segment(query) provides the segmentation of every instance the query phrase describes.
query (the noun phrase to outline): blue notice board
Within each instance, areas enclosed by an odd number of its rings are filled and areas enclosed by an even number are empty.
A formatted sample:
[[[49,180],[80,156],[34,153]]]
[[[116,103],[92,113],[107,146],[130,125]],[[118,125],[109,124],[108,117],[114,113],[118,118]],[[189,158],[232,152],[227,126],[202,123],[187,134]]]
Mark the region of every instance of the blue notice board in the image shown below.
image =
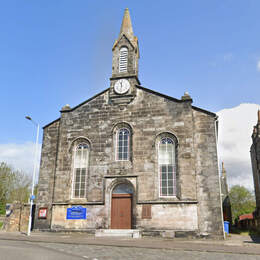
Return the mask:
[[[86,219],[86,217],[87,209],[80,206],[74,206],[76,207],[67,208],[67,214],[66,219]]]

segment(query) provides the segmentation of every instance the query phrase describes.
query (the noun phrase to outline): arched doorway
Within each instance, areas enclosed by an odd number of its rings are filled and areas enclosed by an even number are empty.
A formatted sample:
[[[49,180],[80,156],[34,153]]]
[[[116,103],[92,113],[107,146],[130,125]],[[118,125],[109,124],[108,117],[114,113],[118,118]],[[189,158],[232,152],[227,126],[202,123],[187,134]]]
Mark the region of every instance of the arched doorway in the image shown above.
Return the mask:
[[[121,183],[116,186],[113,190],[112,194],[111,213],[111,229],[131,229],[132,227],[132,202],[133,188],[131,184],[125,183]]]

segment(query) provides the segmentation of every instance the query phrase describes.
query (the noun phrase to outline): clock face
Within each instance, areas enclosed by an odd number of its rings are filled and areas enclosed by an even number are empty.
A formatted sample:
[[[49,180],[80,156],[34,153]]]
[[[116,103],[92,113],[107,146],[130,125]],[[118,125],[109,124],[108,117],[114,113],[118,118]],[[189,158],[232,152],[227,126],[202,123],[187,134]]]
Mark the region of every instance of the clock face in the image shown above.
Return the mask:
[[[117,81],[116,82],[114,86],[114,90],[115,88],[116,93],[121,94],[123,94],[127,92],[130,88],[130,84],[128,80],[124,79],[120,79]]]

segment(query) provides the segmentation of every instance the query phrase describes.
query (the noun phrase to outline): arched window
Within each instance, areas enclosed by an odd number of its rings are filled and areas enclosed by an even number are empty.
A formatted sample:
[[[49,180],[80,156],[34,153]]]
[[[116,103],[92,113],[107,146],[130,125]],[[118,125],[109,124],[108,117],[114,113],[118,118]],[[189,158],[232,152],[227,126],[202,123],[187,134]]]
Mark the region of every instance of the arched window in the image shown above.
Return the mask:
[[[129,154],[130,152],[130,131],[126,128],[121,128],[123,129],[119,129],[117,133],[116,148],[116,160],[122,161],[129,160],[130,158]]]
[[[89,154],[89,145],[85,143],[81,143],[76,147],[74,155],[74,161],[73,180],[73,184],[72,197],[75,198],[85,198],[86,196],[86,184],[88,168]]]
[[[176,194],[176,164],[175,160],[176,156],[175,145],[174,140],[168,137],[163,137],[160,141],[158,145],[158,163],[159,167],[160,189],[160,196],[175,196]]]
[[[127,72],[128,55],[128,49],[126,47],[122,47],[120,50],[119,65],[119,72]]]

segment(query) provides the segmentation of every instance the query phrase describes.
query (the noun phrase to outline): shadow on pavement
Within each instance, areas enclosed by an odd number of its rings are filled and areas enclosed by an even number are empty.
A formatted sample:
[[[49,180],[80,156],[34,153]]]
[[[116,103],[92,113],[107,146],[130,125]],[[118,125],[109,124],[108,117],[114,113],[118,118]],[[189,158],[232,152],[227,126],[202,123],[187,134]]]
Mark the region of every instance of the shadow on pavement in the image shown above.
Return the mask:
[[[260,237],[259,232],[258,232],[254,230],[249,230],[249,236],[251,237],[252,241],[249,242],[252,243],[256,243],[260,244]]]
[[[260,244],[260,232],[252,229],[252,230],[245,229],[241,229],[235,226],[231,226],[230,228],[230,232],[231,234],[240,235],[240,239],[243,240],[243,243],[252,244]]]

